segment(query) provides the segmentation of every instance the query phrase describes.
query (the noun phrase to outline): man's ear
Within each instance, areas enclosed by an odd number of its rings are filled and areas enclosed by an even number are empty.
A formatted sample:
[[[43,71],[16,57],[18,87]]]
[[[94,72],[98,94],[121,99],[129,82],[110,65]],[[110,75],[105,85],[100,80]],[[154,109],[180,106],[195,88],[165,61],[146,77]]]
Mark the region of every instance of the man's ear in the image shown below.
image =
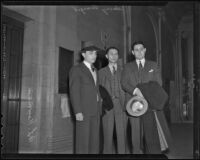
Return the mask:
[[[144,48],[144,52],[146,53],[146,48]]]
[[[134,51],[133,50],[131,51],[133,55],[135,55]]]
[[[83,52],[81,53],[84,58],[85,58],[85,53]]]
[[[108,55],[107,54],[105,55],[108,60]]]

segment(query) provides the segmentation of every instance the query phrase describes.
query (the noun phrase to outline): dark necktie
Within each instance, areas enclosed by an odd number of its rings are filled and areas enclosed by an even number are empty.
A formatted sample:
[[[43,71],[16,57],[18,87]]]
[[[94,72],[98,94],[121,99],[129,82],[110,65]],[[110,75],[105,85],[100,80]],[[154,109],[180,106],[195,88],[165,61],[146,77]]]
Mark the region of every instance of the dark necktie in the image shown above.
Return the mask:
[[[116,69],[114,65],[113,67],[113,74],[117,73],[116,72]]]
[[[139,61],[139,71],[141,71],[143,67],[141,61]]]
[[[142,82],[142,68],[143,68],[140,60],[139,62],[138,74],[139,78],[138,76],[139,80],[139,84],[140,83]]]
[[[91,68],[94,73],[95,69],[95,68],[93,64],[91,64]]]
[[[144,148],[144,146],[143,135],[144,137],[143,133],[144,135],[143,130],[143,124],[141,120],[140,119],[139,125],[140,123],[140,136],[141,134],[140,139],[140,146],[143,150]],[[143,66],[142,65],[141,61],[139,61],[139,66],[138,70],[139,72],[139,83],[142,83],[142,74],[141,76],[142,72],[141,74]]]

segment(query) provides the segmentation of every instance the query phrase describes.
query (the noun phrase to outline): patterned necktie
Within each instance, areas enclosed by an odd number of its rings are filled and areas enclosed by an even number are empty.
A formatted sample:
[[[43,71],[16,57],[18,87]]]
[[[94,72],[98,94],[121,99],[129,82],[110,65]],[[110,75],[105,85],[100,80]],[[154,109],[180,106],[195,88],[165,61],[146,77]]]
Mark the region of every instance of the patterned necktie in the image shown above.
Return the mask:
[[[117,73],[116,72],[116,69],[114,65],[113,67],[113,74]]]

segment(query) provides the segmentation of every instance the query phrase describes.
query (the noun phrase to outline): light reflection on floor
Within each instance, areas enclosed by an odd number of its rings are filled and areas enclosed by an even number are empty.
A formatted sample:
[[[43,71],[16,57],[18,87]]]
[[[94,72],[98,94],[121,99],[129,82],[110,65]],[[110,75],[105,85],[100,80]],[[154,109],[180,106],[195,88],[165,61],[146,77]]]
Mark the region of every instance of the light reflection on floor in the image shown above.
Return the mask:
[[[186,123],[182,124],[172,124],[169,126],[171,131],[172,139],[173,137],[175,152],[174,150],[174,155],[170,155],[169,153],[169,159],[173,158],[174,159],[192,159],[193,157],[193,125],[190,123]]]

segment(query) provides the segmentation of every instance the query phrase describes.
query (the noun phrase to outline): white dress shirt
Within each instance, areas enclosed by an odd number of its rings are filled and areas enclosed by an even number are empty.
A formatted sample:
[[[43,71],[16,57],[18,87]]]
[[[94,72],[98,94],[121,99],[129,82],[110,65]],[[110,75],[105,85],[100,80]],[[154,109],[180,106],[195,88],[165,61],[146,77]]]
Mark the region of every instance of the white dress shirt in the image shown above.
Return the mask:
[[[141,60],[136,59],[136,63],[137,63],[139,69],[139,64],[140,60],[143,68],[145,64],[145,58],[144,58]]]
[[[92,75],[95,82],[95,86],[96,85],[97,79],[97,74],[95,70],[93,72],[91,66],[93,64],[91,64],[84,60],[83,62],[86,66],[87,67],[88,67]],[[97,101],[101,100],[100,99],[97,93]]]
[[[108,65],[110,69],[111,73],[113,73],[113,66],[115,69],[116,72],[117,70],[117,64],[112,64],[108,63],[110,64]]]
[[[87,67],[88,67],[94,79],[96,85],[97,78],[96,71],[92,71],[91,64],[84,60],[83,62],[86,66]]]
[[[133,92],[133,95],[137,94],[136,93],[140,96],[143,97],[142,93],[141,92],[138,88],[135,88]],[[139,63],[141,62],[143,68],[145,63],[145,58],[144,58],[141,60],[136,59],[136,62],[139,69]]]

